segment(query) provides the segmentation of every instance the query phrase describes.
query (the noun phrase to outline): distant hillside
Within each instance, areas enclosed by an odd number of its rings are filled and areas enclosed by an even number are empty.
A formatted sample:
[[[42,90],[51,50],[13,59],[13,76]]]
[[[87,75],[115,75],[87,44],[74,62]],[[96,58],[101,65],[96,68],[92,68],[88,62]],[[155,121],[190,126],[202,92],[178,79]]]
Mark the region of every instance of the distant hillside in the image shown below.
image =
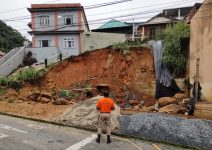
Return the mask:
[[[26,39],[16,30],[6,24],[2,21],[0,19],[0,50],[4,52],[9,52],[12,48],[17,47],[19,47],[23,45],[23,43]]]

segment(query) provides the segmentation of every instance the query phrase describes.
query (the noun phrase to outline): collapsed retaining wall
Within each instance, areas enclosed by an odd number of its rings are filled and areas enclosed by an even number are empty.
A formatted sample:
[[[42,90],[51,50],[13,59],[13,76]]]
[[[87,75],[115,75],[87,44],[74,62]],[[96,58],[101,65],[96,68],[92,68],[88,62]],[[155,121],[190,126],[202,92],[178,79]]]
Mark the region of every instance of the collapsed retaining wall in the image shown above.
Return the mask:
[[[168,142],[174,144],[202,149],[208,149],[208,150],[212,148],[212,121],[209,121],[197,119],[189,119],[157,113],[141,113],[143,114],[139,114],[128,116],[122,116],[118,117],[119,125],[120,123],[120,128],[119,132],[122,134],[129,136],[151,140],[161,142]]]
[[[72,57],[66,60],[49,70],[42,83],[42,87],[49,88],[68,89],[77,83],[89,83],[93,85],[102,84],[108,84],[114,93],[116,97],[130,96],[136,99],[147,101],[151,101],[151,98],[154,98],[155,94],[155,74],[154,70],[153,57],[150,49],[145,47],[137,48],[131,50],[124,56],[120,50],[106,49],[102,49],[86,53],[76,57]],[[155,102],[152,99],[152,106]]]

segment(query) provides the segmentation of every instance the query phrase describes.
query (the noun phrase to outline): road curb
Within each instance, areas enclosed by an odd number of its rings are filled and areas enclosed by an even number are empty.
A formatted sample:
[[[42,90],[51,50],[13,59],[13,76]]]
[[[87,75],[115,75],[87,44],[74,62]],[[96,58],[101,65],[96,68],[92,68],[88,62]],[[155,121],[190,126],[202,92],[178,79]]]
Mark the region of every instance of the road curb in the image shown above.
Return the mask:
[[[77,129],[79,129],[87,131],[96,132],[96,130],[94,129],[84,127],[80,126],[70,125],[65,124],[52,121],[45,120],[39,119],[28,117],[16,115],[3,112],[0,112],[0,115],[8,116],[16,118],[25,119],[30,121],[34,121],[42,123],[46,123],[47,124],[60,126],[67,127],[71,127]],[[141,137],[140,138],[131,136],[130,135],[126,135],[116,131],[111,133],[113,134],[111,135],[113,135],[124,138],[129,138],[133,139],[144,140],[148,142],[152,142],[159,143],[163,144],[170,145],[178,147],[190,148],[195,149],[197,148],[185,146],[183,145],[179,145],[167,142],[161,141],[155,141],[150,139],[146,139]]]

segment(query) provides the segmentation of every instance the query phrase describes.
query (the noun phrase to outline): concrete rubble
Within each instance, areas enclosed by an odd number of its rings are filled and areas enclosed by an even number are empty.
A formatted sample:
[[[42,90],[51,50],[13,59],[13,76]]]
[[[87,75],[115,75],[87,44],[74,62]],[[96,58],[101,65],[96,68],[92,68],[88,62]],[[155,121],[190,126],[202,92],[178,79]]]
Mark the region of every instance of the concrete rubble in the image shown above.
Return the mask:
[[[68,125],[72,125],[80,127],[95,129],[96,129],[98,118],[99,113],[96,109],[96,104],[99,98],[101,98],[101,96],[97,96],[90,99],[79,102],[76,104],[72,106],[61,115],[58,117],[54,118],[54,121]],[[112,124],[111,126],[113,130],[116,129],[118,129],[119,125],[118,120],[117,122],[117,117],[120,116],[120,109],[116,104],[115,108],[116,107],[114,111],[112,111],[112,121],[111,119]]]

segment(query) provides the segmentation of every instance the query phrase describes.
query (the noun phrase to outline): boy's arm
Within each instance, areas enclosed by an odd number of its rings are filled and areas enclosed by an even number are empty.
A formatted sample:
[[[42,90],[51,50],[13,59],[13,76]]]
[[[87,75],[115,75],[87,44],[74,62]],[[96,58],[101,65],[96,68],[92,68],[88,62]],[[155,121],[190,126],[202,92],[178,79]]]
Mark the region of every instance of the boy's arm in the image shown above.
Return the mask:
[[[100,102],[98,101],[96,105],[96,109],[99,110],[100,110]]]
[[[113,101],[111,108],[111,110],[115,110],[115,103]]]

